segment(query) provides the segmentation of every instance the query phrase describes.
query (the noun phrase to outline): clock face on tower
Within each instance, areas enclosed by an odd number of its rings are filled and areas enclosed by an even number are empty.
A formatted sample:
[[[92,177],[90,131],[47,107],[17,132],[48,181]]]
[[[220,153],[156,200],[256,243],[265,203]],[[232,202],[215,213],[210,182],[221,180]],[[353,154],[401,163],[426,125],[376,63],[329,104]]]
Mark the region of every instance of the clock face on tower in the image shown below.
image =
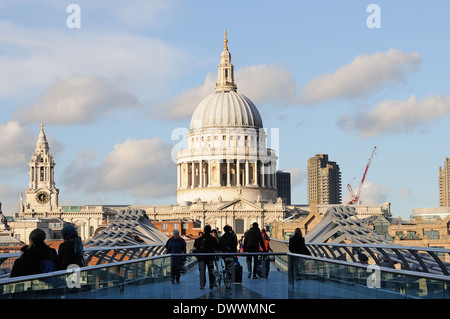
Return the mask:
[[[36,194],[36,199],[38,203],[43,204],[47,203],[49,200],[49,195],[48,193],[44,191],[41,191]]]

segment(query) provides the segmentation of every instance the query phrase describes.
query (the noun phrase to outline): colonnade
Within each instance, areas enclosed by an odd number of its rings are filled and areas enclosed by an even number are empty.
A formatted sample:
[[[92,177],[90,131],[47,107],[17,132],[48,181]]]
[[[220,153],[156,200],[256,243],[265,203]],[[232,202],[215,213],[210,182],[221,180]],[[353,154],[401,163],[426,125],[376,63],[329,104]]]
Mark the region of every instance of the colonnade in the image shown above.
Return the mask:
[[[259,160],[243,159],[241,160],[204,160],[179,162],[177,165],[177,189],[181,189],[203,187],[215,187],[226,186],[257,187],[276,188],[276,171],[274,165],[272,167],[270,163],[264,163]]]

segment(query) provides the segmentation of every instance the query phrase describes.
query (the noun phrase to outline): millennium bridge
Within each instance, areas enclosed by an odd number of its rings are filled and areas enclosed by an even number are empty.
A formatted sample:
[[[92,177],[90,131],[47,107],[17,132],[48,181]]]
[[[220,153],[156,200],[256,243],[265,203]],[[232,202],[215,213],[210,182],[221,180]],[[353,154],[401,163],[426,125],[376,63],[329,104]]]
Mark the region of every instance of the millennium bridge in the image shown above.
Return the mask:
[[[3,271],[0,275],[0,299],[162,299],[181,300],[232,299],[236,300],[253,299],[450,299],[450,263],[445,261],[449,256],[450,250],[444,249],[392,245],[359,220],[353,207],[349,206],[329,208],[320,223],[305,236],[311,256],[290,253],[287,241],[271,239],[272,253],[207,254],[222,257],[233,256],[243,266],[244,272],[242,282],[232,282],[227,286],[200,290],[197,257],[204,254],[191,253],[194,241],[188,241],[185,268],[179,283],[172,283],[170,262],[174,255],[166,253],[165,244],[168,238],[155,228],[143,210],[122,210],[106,229],[85,243],[85,259],[88,266],[29,276],[10,278],[8,272],[19,253],[0,254],[0,265]],[[246,256],[256,254],[268,261],[269,269],[267,278],[254,279],[247,277]]]

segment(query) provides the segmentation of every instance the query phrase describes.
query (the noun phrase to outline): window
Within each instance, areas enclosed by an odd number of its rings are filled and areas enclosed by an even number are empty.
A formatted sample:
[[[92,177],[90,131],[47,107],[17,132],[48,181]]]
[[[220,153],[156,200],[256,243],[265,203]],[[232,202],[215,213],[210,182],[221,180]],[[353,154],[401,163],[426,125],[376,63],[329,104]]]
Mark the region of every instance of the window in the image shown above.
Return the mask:
[[[161,229],[166,230],[167,229],[167,225],[168,224],[164,223],[161,225]]]

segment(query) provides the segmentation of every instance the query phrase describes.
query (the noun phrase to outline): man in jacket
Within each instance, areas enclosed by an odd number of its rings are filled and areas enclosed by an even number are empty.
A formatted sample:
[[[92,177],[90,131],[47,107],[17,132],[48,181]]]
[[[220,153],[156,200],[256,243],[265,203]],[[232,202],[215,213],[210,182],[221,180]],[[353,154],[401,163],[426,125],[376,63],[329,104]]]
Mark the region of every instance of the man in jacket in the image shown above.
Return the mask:
[[[211,236],[211,226],[207,224],[204,228],[204,234],[195,241],[194,246],[196,253],[212,253],[219,252],[220,248],[217,240]],[[200,289],[204,289],[206,282],[206,268],[208,268],[208,272],[209,278],[210,288],[213,288],[215,285],[215,280],[213,272],[214,268],[214,264],[213,262],[214,256],[201,256],[197,256],[200,276]]]
[[[236,235],[232,231],[231,226],[227,225],[223,227],[224,233],[219,239],[220,251],[226,253],[237,253],[237,239]],[[225,269],[228,274],[230,281],[233,280],[234,268],[234,256],[224,256]]]
[[[184,239],[179,235],[179,231],[175,229],[173,232],[173,237],[168,240],[166,244],[167,253],[172,254],[186,254],[186,243]],[[180,282],[181,268],[184,264],[185,258],[184,256],[171,256],[171,279],[172,283],[176,281],[178,283]]]
[[[261,247],[263,252],[267,252],[260,230],[257,223],[255,222],[250,229],[246,232],[244,240],[244,244],[243,248],[244,252],[259,252]],[[258,261],[258,254],[253,256],[247,256],[246,258],[248,271],[248,278],[250,278],[252,273],[252,257],[253,257],[253,279],[258,279],[257,273]]]

